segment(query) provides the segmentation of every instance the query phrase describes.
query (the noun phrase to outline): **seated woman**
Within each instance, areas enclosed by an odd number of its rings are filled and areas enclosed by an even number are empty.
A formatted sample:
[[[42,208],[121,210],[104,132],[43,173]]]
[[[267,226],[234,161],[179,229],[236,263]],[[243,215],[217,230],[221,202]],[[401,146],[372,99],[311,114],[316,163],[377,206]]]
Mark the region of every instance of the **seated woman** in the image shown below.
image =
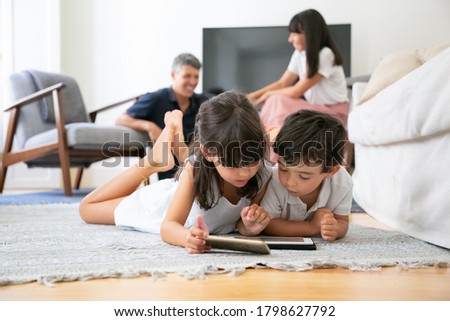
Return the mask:
[[[349,103],[342,59],[338,48],[331,37],[325,21],[321,14],[315,10],[311,9],[299,13],[292,18],[289,25],[290,35],[288,39],[295,49],[287,69],[280,79],[258,90],[248,94],[248,98],[256,104],[263,104],[261,112],[261,119],[266,126],[281,126],[287,116],[301,109],[311,109],[336,116],[346,127]]]

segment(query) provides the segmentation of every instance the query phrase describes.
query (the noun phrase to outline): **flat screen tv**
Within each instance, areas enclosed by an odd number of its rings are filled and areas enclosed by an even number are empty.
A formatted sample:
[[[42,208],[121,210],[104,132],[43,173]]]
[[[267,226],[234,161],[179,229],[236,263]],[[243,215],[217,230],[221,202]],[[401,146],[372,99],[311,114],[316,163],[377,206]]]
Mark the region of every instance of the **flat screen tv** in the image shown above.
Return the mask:
[[[286,69],[294,49],[292,45],[288,42],[289,32],[286,26],[280,27],[253,27],[231,28],[203,28],[203,92],[218,92],[232,89],[236,89],[246,92],[250,92],[268,84],[278,79]],[[344,61],[344,69],[346,76],[350,76],[351,50],[351,24],[346,24],[329,25],[330,31],[341,51]]]

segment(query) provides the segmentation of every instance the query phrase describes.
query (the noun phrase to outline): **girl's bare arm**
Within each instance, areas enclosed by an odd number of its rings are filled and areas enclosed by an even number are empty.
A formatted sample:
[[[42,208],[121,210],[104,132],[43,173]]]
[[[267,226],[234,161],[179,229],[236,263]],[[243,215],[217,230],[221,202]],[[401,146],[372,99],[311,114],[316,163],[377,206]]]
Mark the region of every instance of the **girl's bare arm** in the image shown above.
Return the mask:
[[[275,95],[284,95],[288,96],[292,98],[298,98],[304,95],[305,92],[323,79],[323,75],[316,73],[313,77],[309,78],[305,78],[297,81],[294,85],[281,88],[280,89],[267,91],[260,99],[266,99],[270,96]]]
[[[281,78],[274,82],[260,89],[249,94],[248,97],[253,103],[257,104],[263,102],[266,98],[262,99],[262,97],[268,92],[277,90],[293,85],[294,83],[297,79],[297,75],[287,70],[286,70],[281,77]]]
[[[204,240],[208,234],[206,226],[199,226],[198,224],[188,229],[185,228],[184,225],[190,212],[194,199],[193,170],[192,165],[187,163],[180,178],[179,184],[169,205],[167,213],[162,223],[160,231],[162,240],[170,244],[185,247],[189,253],[202,253],[204,250],[209,248],[206,244]]]

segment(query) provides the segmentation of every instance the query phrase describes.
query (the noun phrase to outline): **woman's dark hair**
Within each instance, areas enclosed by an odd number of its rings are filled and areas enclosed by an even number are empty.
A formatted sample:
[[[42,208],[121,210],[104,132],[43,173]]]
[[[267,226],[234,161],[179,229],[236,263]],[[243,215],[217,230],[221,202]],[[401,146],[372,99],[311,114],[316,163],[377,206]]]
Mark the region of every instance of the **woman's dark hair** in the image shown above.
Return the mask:
[[[301,110],[287,117],[274,142],[274,150],[279,156],[283,157],[285,162],[290,165],[295,166],[299,164],[309,166],[314,166],[323,165],[323,172],[328,172],[335,166],[343,163],[344,155],[344,149],[347,142],[347,134],[345,129],[341,122],[333,116],[316,111],[310,110]]]
[[[328,47],[333,51],[335,58],[334,65],[342,65],[343,61],[342,56],[337,45],[331,36],[327,25],[324,19],[320,13],[313,9],[309,9],[296,14],[291,20],[288,28],[290,32],[304,34],[305,38],[305,46],[308,71],[308,77],[311,77],[318,72],[319,58],[319,52],[324,47]]]
[[[223,166],[236,168],[245,166],[264,159],[266,148],[266,142],[262,123],[256,109],[244,94],[233,91],[227,91],[204,102],[201,106],[197,115],[193,140],[190,146],[190,155],[194,155],[190,160],[193,164],[195,197],[203,209],[208,209],[214,206],[223,194],[223,181],[216,169],[214,164],[208,161],[202,151],[202,146],[209,156],[216,156]],[[256,195],[260,187],[260,176],[258,172],[246,185],[238,190],[239,196],[251,198]],[[212,188],[213,184],[218,184],[220,195],[215,195],[216,188]]]

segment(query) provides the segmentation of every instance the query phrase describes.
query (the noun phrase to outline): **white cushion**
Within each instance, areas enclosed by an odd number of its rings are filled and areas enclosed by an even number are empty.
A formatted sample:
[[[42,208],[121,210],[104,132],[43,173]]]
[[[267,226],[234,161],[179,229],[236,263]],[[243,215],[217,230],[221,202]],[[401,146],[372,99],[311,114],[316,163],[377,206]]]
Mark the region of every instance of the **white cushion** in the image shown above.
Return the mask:
[[[422,64],[416,55],[415,50],[411,50],[407,51],[396,52],[386,56],[382,59],[373,73],[370,79],[367,87],[360,100],[361,104],[375,96],[379,92]]]
[[[368,85],[364,93],[359,102],[361,104],[369,100],[385,88],[397,81],[429,60],[446,48],[450,47],[450,44],[442,44],[413,50],[400,51],[392,53],[382,58],[380,62],[370,78]]]
[[[355,106],[360,105],[360,102],[362,98],[362,96],[366,89],[368,85],[368,83],[366,82],[355,82],[352,87],[352,100],[351,98],[352,104],[351,103],[352,108]]]

